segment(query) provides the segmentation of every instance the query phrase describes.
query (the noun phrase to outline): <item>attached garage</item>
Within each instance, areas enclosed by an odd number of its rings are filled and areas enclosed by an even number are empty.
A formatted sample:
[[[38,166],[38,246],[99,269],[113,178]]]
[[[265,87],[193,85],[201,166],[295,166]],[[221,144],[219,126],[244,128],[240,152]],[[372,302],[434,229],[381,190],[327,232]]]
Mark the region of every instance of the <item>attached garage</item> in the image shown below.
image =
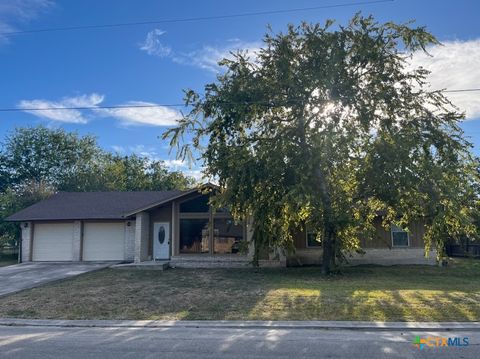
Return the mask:
[[[73,261],[73,223],[36,223],[34,228],[33,237],[33,250],[32,257],[33,261]]]
[[[84,222],[83,243],[83,261],[90,261],[113,260],[125,260],[125,226],[124,222],[99,223],[91,222]]]
[[[48,198],[9,216],[6,220],[20,223],[21,229],[21,262],[36,261],[122,261],[145,260],[149,258],[149,243],[151,236],[148,214],[141,211],[175,199],[183,195],[196,193],[198,189],[187,191],[172,190],[168,191],[111,192],[59,192]],[[142,213],[141,220],[137,221],[137,213]],[[172,211],[168,210],[166,214],[170,217]]]

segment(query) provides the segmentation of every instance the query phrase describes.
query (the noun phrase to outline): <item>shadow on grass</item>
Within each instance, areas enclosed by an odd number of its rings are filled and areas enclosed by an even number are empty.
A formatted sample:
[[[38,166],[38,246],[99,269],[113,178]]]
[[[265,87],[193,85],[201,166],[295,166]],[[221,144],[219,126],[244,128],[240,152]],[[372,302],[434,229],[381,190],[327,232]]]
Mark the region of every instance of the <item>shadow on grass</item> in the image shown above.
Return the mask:
[[[176,269],[165,272],[109,269],[26,291],[0,299],[0,316],[61,319],[121,319],[246,320],[368,320],[391,321],[465,321],[480,320],[480,266],[469,266],[463,262],[456,266],[447,268],[416,266],[380,267],[370,266],[345,268],[343,274],[330,277],[322,277],[319,268],[251,269]]]

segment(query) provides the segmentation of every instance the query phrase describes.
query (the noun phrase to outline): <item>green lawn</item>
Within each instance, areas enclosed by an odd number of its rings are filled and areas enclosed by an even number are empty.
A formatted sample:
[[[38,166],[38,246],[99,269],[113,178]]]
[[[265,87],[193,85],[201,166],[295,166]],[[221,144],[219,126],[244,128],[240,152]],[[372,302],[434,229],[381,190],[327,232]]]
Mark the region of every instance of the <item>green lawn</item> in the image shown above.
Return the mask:
[[[80,319],[185,319],[315,320],[447,321],[480,321],[480,260],[456,260],[445,268],[429,266],[363,267],[345,268],[342,275],[325,278],[320,275],[319,268],[253,269],[171,269],[164,272],[109,269],[80,276],[76,278],[25,291],[0,299],[0,317]]]

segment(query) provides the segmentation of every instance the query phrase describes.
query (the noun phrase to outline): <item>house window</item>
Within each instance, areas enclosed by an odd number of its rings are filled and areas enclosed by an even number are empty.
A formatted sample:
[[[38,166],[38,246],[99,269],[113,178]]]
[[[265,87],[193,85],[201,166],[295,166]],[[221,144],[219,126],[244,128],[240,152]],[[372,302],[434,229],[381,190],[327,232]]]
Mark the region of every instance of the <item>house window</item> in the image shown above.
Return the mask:
[[[184,202],[180,204],[180,212],[183,213],[208,213],[209,211],[209,202],[208,204],[209,199],[208,196],[200,196],[191,200]]]
[[[193,218],[191,219],[180,219],[180,253],[209,253],[209,219],[201,219]]]
[[[392,247],[408,247],[409,245],[409,236],[408,232],[402,229],[402,228],[395,225],[392,225],[391,227]]]
[[[223,218],[221,219],[214,219],[214,230],[213,239],[214,253],[219,254],[229,254],[240,253],[242,250],[242,243],[244,235],[244,229],[242,223],[237,223],[231,218]]]
[[[319,233],[315,231],[309,230],[307,228],[306,233],[306,244],[307,248],[317,248],[321,247],[321,242],[318,240],[320,239],[318,235]]]
[[[243,254],[245,247],[245,226],[241,223],[235,222],[227,209],[215,210],[209,206],[209,195],[202,195],[180,203],[179,210],[179,253],[184,254]]]

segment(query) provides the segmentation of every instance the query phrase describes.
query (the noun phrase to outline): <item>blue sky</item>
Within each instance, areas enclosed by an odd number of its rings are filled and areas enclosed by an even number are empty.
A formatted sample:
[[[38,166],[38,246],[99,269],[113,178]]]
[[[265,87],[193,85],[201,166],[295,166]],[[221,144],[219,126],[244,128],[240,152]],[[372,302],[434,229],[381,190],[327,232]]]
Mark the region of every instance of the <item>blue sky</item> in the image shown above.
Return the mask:
[[[431,77],[432,87],[455,89],[480,88],[480,27],[478,21],[480,2],[472,0],[440,1],[397,0],[392,2],[321,9],[310,11],[204,21],[170,23],[101,29],[20,34],[11,36],[0,36],[0,108],[15,108],[45,106],[75,106],[179,103],[182,99],[182,89],[189,88],[200,90],[205,83],[214,81],[218,69],[214,63],[229,51],[238,48],[256,49],[261,45],[260,41],[269,23],[275,31],[284,30],[288,22],[297,24],[302,20],[322,23],[329,17],[343,24],[357,11],[374,15],[378,20],[403,22],[414,18],[418,25],[424,25],[446,45],[432,50],[433,58],[421,55],[414,58],[414,63],[425,66],[434,72]],[[360,2],[355,0],[239,1],[193,1],[167,2],[155,0],[74,0],[0,0],[0,32],[5,32],[82,25],[120,23],[230,14]],[[159,108],[155,109],[43,112],[29,113],[24,111],[0,113],[0,137],[15,127],[42,124],[96,135],[102,148],[123,153],[134,152],[168,160],[172,168],[190,171],[168,154],[168,145],[157,138],[179,116],[176,108]],[[480,153],[480,91],[451,95],[451,99],[467,113],[467,120],[462,126],[475,144],[475,152]]]

